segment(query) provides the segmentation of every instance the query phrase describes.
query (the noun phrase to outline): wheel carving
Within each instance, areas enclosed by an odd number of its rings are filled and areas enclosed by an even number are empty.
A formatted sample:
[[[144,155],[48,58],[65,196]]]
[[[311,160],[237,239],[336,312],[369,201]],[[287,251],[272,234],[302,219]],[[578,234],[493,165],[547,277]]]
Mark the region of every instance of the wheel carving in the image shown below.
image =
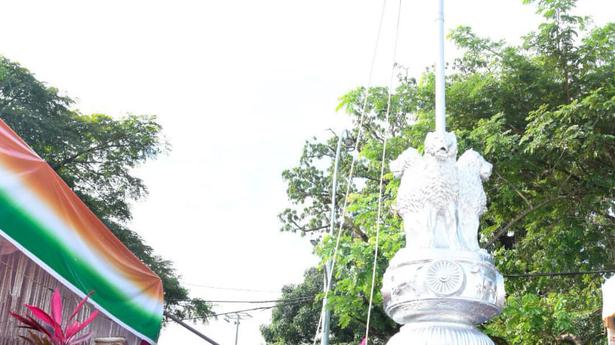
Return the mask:
[[[426,273],[426,285],[431,291],[440,296],[447,296],[452,295],[459,291],[462,287],[464,282],[464,273],[462,268],[459,264],[446,260],[439,260],[430,264]]]

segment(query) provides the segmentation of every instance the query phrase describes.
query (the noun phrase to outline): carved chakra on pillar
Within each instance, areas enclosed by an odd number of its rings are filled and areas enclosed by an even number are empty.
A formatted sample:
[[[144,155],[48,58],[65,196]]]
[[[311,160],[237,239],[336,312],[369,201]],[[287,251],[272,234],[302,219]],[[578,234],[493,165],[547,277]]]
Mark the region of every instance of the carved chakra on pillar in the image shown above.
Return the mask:
[[[464,273],[462,267],[453,261],[445,260],[439,260],[431,263],[427,269],[426,280],[427,287],[436,294],[440,296],[445,296],[452,295],[459,291],[463,285],[464,281]]]
[[[454,134],[445,132],[436,132],[427,134],[423,156],[414,148],[406,149],[390,166],[395,176],[401,179],[395,208],[403,220],[403,225],[406,236],[406,247],[401,249],[391,261],[383,279],[383,292],[385,312],[404,327],[389,341],[388,345],[424,345],[431,344],[454,345],[492,345],[492,341],[473,326],[485,322],[502,311],[505,295],[502,276],[496,269],[490,255],[478,246],[478,233],[481,215],[486,211],[486,196],[482,184],[490,177],[492,166],[477,151],[467,150],[457,160],[457,142]]]

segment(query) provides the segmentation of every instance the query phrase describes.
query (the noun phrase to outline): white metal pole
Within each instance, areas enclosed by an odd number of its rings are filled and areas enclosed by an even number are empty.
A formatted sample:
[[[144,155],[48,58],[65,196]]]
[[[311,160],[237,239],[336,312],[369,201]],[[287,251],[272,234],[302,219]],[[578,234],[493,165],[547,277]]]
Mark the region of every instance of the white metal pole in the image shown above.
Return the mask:
[[[336,211],[337,175],[338,170],[343,134],[342,132],[338,138],[335,157],[332,181],[331,203],[330,224],[329,232],[332,236],[335,228]],[[325,297],[323,301],[323,305],[324,313],[321,345],[329,345],[330,317],[330,312],[327,307],[327,297]],[[331,282],[333,278],[332,272],[332,262],[330,259],[325,266],[325,278],[324,282],[325,286],[325,296],[332,286]]]
[[[436,78],[435,93],[436,97],[435,104],[436,132],[446,132],[445,111],[446,108],[445,103],[445,70],[444,47],[444,0],[439,0],[437,23],[438,31],[438,50],[436,64]]]

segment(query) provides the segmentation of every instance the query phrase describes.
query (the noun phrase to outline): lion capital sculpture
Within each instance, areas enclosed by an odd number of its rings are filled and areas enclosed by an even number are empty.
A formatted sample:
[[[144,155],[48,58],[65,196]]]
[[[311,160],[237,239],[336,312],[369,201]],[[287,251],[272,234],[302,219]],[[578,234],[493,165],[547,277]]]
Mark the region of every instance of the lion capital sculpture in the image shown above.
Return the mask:
[[[432,132],[427,135],[425,142],[425,152],[422,156],[416,149],[410,148],[405,151],[395,160],[391,162],[390,167],[395,176],[401,178],[395,209],[403,219],[404,229],[406,236],[406,247],[416,249],[445,248],[474,251],[478,250],[478,230],[479,218],[486,210],[486,197],[481,183],[489,178],[492,167],[479,153],[469,149],[457,160],[457,142],[454,134],[447,132]]]

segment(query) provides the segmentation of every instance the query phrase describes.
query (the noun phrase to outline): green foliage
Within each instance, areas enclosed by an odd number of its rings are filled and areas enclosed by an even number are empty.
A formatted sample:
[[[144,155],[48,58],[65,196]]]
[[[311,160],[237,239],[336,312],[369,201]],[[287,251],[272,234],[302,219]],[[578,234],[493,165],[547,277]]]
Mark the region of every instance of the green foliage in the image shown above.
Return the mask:
[[[277,307],[273,310],[272,317],[272,324],[268,326],[261,326],[261,331],[267,343],[279,345],[293,345],[312,344],[316,331],[320,315],[321,307],[320,303],[310,303],[320,299],[323,288],[323,273],[315,269],[310,269],[304,273],[304,282],[298,285],[287,285],[282,290],[282,298]],[[352,328],[346,329],[337,326],[338,320],[334,315],[333,320],[333,326],[331,330],[331,339],[339,343],[348,343],[354,339]]]
[[[493,176],[485,187],[489,199],[488,210],[481,220],[481,244],[494,254],[498,268],[502,273],[551,272],[610,269],[615,261],[615,218],[613,214],[615,199],[615,68],[613,58],[615,50],[615,23],[589,29],[589,19],[571,15],[575,0],[527,0],[536,4],[545,21],[518,46],[479,37],[468,27],[457,28],[449,36],[465,53],[455,61],[447,79],[448,128],[458,136],[460,153],[472,147],[494,164]],[[352,327],[352,320],[366,320],[374,248],[380,160],[385,132],[392,136],[387,147],[386,164],[409,146],[421,149],[426,133],[433,128],[434,76],[429,71],[417,80],[401,75],[400,85],[393,94],[392,117],[385,123],[386,89],[371,88],[367,101],[367,116],[360,129],[363,133],[357,152],[353,151],[359,128],[348,133],[341,159],[337,213],[341,214],[351,157],[358,157],[338,253],[331,307],[340,327],[350,329],[358,336],[364,331]],[[499,344],[555,344],[572,335],[586,343],[597,343],[602,337],[599,289],[604,276],[588,275],[569,277],[512,278],[507,280],[508,302],[502,315],[484,327]],[[331,171],[336,139],[330,138],[322,142],[315,139],[308,142],[298,166],[285,172],[291,206],[280,215],[284,230],[322,234],[321,226],[329,224]],[[383,215],[372,321],[370,333],[376,341],[385,342],[397,329],[385,316],[381,308],[380,280],[389,260],[404,243],[400,220],[391,208],[399,183],[386,174]],[[358,88],[343,96],[338,108],[346,110],[358,126],[365,89]],[[323,264],[332,257],[335,241],[328,234],[315,249]],[[271,328],[280,321],[274,319]]]
[[[187,288],[182,287],[171,262],[155,255],[152,248],[145,244],[139,235],[127,228],[126,223],[131,219],[130,202],[143,197],[147,194],[147,189],[142,180],[132,174],[133,169],[167,150],[167,145],[161,137],[161,128],[154,116],[138,116],[132,115],[119,119],[101,114],[86,115],[70,108],[74,104],[70,98],[59,95],[57,90],[40,82],[25,68],[0,56],[0,117],[20,135],[63,179],[92,210],[128,248],[161,277],[165,289],[166,311],[180,317],[206,317],[211,315],[210,307],[201,301],[189,299]]]

